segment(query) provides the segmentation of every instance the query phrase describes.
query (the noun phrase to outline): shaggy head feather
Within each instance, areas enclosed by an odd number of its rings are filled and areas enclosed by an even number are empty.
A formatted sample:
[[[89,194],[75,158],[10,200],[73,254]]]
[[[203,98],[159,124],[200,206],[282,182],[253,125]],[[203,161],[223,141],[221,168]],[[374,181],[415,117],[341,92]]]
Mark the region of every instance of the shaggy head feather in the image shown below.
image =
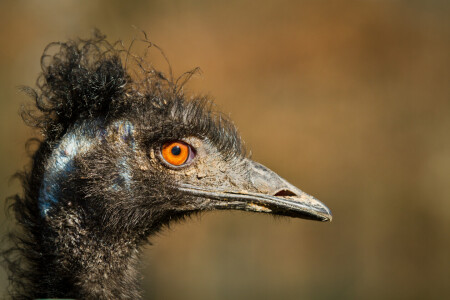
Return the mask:
[[[98,32],[92,39],[49,44],[41,58],[42,72],[37,82],[37,89],[25,88],[35,101],[35,107],[23,112],[26,123],[40,130],[43,136],[32,158],[32,167],[18,175],[22,179],[24,194],[12,198],[12,206],[20,231],[10,235],[13,246],[2,253],[10,272],[10,295],[15,299],[52,298],[107,299],[140,299],[136,264],[140,248],[151,234],[170,222],[196,212],[217,209],[236,209],[306,218],[326,221],[332,219],[329,210],[319,201],[297,189],[263,166],[247,158],[239,136],[232,122],[212,109],[211,101],[204,97],[185,98],[180,81],[185,82],[193,73],[188,71],[180,80],[170,80],[162,73],[148,66],[142,58],[131,53],[118,43],[112,45]],[[173,141],[181,141],[189,147],[193,160],[181,166],[174,166],[167,162],[161,153],[162,146]],[[132,61],[138,66],[139,76],[131,76],[131,72],[125,65]],[[146,41],[149,46],[156,46]]]

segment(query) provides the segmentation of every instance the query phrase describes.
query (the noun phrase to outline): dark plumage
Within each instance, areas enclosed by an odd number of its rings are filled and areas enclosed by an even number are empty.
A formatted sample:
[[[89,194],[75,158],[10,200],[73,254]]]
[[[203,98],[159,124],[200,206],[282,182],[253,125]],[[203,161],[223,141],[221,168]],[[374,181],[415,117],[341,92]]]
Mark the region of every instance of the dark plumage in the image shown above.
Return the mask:
[[[23,183],[24,195],[14,197],[12,207],[21,231],[10,235],[14,246],[3,252],[10,274],[10,293],[13,299],[52,298],[106,299],[140,299],[136,266],[140,247],[147,243],[148,237],[170,222],[196,212],[217,209],[238,209],[326,221],[331,219],[330,211],[316,199],[303,193],[266,168],[248,159],[234,125],[226,118],[211,109],[211,102],[203,97],[185,98],[181,85],[145,64],[144,60],[123,49],[119,44],[111,45],[99,33],[91,39],[50,44],[42,56],[42,73],[37,82],[38,89],[25,89],[35,100],[37,110],[24,111],[24,121],[40,130],[44,136],[32,158],[31,168],[19,175]],[[170,164],[161,152],[162,147],[173,141],[179,141],[189,149],[190,158],[180,166]],[[139,75],[131,76],[130,68],[125,65],[132,62],[138,66]],[[171,153],[178,155],[182,152],[178,148]]]

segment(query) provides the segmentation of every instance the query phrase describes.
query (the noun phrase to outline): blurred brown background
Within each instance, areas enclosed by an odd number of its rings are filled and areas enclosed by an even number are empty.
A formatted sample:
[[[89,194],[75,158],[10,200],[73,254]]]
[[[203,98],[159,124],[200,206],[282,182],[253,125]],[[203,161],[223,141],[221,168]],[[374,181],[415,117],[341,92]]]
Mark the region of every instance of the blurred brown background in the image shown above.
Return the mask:
[[[229,212],[210,213],[173,227],[153,239],[154,246],[146,249],[143,260],[145,298],[164,299],[442,299],[450,296],[450,6],[446,0],[410,1],[277,1],[273,0],[251,1],[87,1],[1,1],[0,5],[0,135],[0,199],[20,191],[17,182],[10,182],[9,177],[28,161],[24,144],[33,131],[23,125],[18,113],[20,105],[30,100],[17,87],[21,85],[33,86],[40,69],[39,60],[44,47],[50,42],[89,36],[92,28],[98,27],[112,40],[123,39],[126,43],[139,34],[133,25],[147,32],[150,39],[164,49],[177,75],[198,65],[204,74],[195,77],[188,86],[189,90],[213,95],[219,107],[235,121],[254,158],[328,205],[335,216],[332,224],[299,220],[277,219],[264,215]],[[2,235],[12,224],[6,218],[1,204],[0,218]],[[6,288],[6,276],[3,270],[0,274],[0,292]],[[153,52],[152,59],[161,63],[161,56]]]

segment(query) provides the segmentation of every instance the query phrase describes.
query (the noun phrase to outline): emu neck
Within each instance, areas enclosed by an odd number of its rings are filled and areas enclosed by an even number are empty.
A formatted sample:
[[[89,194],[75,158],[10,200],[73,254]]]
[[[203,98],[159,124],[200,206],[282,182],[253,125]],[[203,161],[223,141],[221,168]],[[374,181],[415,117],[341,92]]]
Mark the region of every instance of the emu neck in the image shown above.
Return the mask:
[[[46,163],[44,177],[40,189],[38,203],[42,216],[45,217],[52,206],[58,204],[65,196],[61,194],[65,189],[68,179],[75,169],[74,160],[77,156],[82,155],[89,151],[96,142],[98,142],[101,132],[99,129],[100,121],[81,123],[63,137],[51,154]]]
[[[95,172],[96,162],[85,158],[107,141],[123,143],[130,140],[132,129],[130,123],[119,121],[112,124],[108,133],[100,120],[82,122],[66,134],[55,147],[45,164],[44,176],[39,189],[37,202],[42,220],[40,231],[40,250],[42,257],[39,262],[40,276],[36,276],[36,285],[43,294],[36,298],[47,298],[51,297],[85,299],[141,299],[138,287],[138,274],[136,267],[140,245],[146,241],[145,234],[136,230],[106,228],[104,222],[107,212],[98,205],[105,202],[104,195],[100,192],[88,198],[83,189],[86,184],[94,185],[94,183],[85,181],[81,184],[82,178],[88,177],[84,172]],[[115,180],[109,190],[120,193],[122,187],[119,180]],[[114,162],[114,166],[120,165]],[[92,165],[87,167],[88,162]],[[116,200],[116,195],[112,194]]]
[[[57,216],[48,221],[50,235],[46,237],[46,252],[40,264],[47,272],[43,272],[46,278],[37,278],[45,294],[38,296],[43,297],[51,297],[85,299],[140,299],[140,293],[138,287],[138,273],[136,265],[139,254],[139,247],[141,243],[135,236],[123,232],[119,234],[113,235],[102,231],[98,224],[85,221],[75,211],[59,211]]]

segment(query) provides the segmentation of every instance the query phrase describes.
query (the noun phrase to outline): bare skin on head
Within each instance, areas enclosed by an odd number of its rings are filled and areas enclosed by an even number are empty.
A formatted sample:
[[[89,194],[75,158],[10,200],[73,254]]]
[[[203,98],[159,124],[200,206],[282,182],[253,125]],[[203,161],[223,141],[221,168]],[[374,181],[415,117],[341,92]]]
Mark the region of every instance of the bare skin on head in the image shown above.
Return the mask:
[[[247,157],[240,138],[232,122],[219,113],[212,110],[209,99],[198,97],[188,100],[178,85],[154,69],[144,69],[141,59],[110,44],[98,33],[93,39],[54,44],[56,54],[43,56],[42,73],[36,90],[27,89],[35,100],[38,114],[26,114],[25,119],[45,135],[33,157],[31,169],[21,174],[25,195],[15,197],[13,207],[16,218],[25,233],[12,236],[16,246],[4,252],[11,274],[11,295],[13,299],[48,298],[112,299],[140,299],[136,269],[140,248],[147,243],[148,237],[170,222],[201,211],[230,209],[273,214],[322,221],[331,221],[331,212],[324,204],[292,185],[272,171]],[[142,79],[132,79],[122,57],[133,59],[142,67]]]

